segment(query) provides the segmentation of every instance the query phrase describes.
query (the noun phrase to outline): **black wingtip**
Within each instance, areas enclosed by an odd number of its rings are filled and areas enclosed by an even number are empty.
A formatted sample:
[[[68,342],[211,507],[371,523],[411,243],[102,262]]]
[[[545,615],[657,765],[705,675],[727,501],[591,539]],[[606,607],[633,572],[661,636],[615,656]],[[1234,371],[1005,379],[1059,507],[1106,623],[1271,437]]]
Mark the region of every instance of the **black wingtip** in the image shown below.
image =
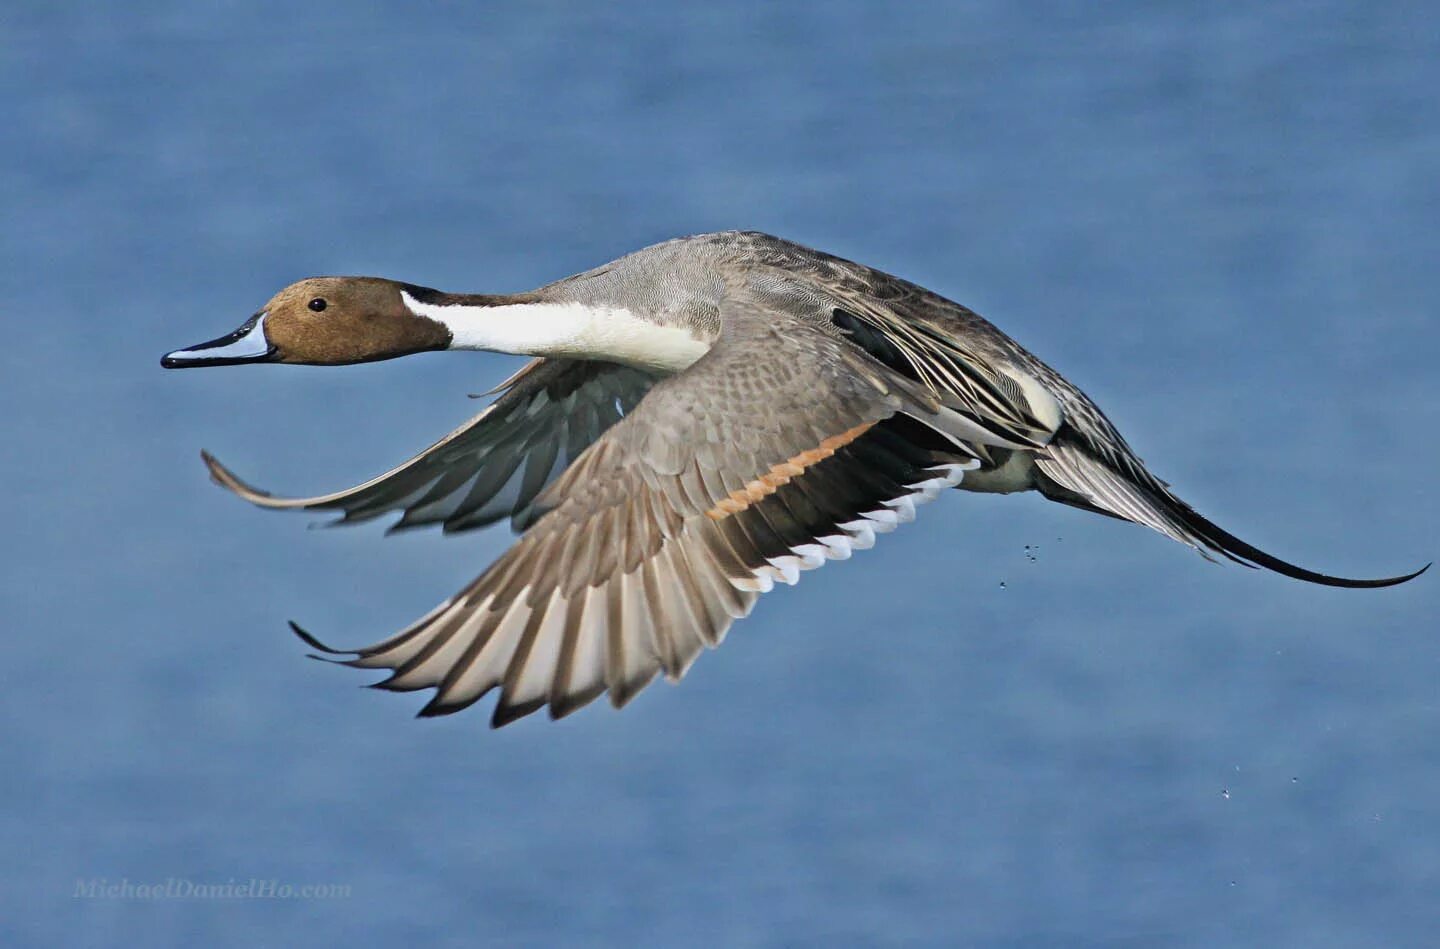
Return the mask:
[[[430,701],[416,713],[416,718],[434,718],[452,715],[469,707],[477,701],[481,696],[474,696],[461,701],[453,701],[443,698],[441,692],[437,691]]]
[[[328,655],[348,655],[348,652],[332,648],[317,639],[294,621],[289,620],[288,625],[293,633],[311,648]],[[315,658],[325,658],[322,656],[315,656]]]
[[[496,706],[490,721],[490,728],[498,729],[538,710],[547,703],[544,697],[520,703],[508,704],[502,699]]]

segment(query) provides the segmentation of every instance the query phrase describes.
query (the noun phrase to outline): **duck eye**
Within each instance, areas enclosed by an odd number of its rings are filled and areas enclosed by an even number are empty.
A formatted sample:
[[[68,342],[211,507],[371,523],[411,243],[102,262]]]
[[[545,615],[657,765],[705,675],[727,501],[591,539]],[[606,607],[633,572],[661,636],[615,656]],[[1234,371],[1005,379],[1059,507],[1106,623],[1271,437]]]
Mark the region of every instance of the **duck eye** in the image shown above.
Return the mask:
[[[325,299],[317,297],[308,302],[308,307],[311,311],[318,312],[325,310],[327,306],[327,302]]]

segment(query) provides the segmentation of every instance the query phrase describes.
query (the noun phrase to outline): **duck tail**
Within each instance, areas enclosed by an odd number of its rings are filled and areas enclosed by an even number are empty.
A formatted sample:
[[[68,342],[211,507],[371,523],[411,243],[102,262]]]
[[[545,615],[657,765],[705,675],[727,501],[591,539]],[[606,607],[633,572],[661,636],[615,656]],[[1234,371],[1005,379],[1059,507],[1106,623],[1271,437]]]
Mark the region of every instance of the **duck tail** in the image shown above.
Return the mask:
[[[1280,559],[1261,550],[1214,524],[1172,493],[1166,484],[1150,474],[1134,456],[1103,459],[1065,426],[1035,460],[1037,490],[1052,500],[1147,526],[1195,549],[1212,561],[1216,555],[1250,567],[1261,567],[1295,579],[1327,586],[1347,588],[1381,588],[1403,583],[1423,574],[1431,564],[1401,576],[1373,579],[1354,579],[1315,572]]]

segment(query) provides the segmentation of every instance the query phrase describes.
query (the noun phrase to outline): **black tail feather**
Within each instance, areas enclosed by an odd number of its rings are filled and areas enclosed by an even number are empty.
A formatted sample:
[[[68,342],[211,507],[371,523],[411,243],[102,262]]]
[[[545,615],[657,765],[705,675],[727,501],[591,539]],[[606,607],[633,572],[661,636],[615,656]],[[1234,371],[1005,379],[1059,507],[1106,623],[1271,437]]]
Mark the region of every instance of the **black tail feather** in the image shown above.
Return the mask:
[[[1344,588],[1383,588],[1406,582],[1426,572],[1432,564],[1428,563],[1415,571],[1404,575],[1374,579],[1354,579],[1320,573],[1303,568],[1268,554],[1219,527],[1182,502],[1177,505],[1167,505],[1167,512],[1174,514],[1194,533],[1208,542],[1219,552],[1248,565],[1264,568],[1295,579],[1328,586]]]
[[[1126,458],[1123,464],[1108,463],[1063,428],[1043,455],[1037,456],[1035,485],[1046,497],[1086,510],[1145,524],[1179,541],[1193,545],[1205,555],[1215,554],[1246,566],[1261,567],[1292,578],[1321,585],[1346,588],[1381,588],[1403,583],[1423,574],[1431,564],[1405,575],[1375,579],[1354,579],[1315,572],[1279,559],[1232,535],[1195,511],[1143,468],[1138,459]]]

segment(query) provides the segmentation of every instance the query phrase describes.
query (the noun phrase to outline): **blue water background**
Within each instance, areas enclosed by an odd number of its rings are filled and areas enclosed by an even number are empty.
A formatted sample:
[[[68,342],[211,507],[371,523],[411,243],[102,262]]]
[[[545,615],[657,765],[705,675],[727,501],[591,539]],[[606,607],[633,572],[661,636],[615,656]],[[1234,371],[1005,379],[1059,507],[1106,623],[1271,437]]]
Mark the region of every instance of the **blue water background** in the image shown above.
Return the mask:
[[[138,3],[8,3],[0,14],[0,401],[0,613],[5,623],[0,679],[0,944],[334,944],[521,945],[1428,946],[1440,924],[1440,576],[1381,592],[1330,590],[1204,560],[1155,534],[1032,498],[947,497],[872,551],[772,595],[676,688],[655,684],[619,715],[599,704],[556,725],[537,717],[492,734],[483,709],[435,722],[410,718],[424,699],[355,689],[366,676],[309,662],[283,623],[293,617],[343,645],[383,637],[463,585],[510,542],[505,531],[384,538],[379,527],[307,532],[304,517],[259,513],[209,484],[196,454],[203,446],[267,488],[318,493],[368,478],[461,422],[515,358],[444,353],[340,370],[267,367],[166,374],[159,353],[230,331],[282,284],[313,273],[374,273],[454,290],[523,290],[678,233],[760,228],[898,273],[977,308],[1089,391],[1161,476],[1219,523],[1297,563],[1354,576],[1401,572],[1439,555],[1440,29],[1423,3],[824,3]],[[76,900],[77,880],[166,881],[349,885],[348,900]]]

